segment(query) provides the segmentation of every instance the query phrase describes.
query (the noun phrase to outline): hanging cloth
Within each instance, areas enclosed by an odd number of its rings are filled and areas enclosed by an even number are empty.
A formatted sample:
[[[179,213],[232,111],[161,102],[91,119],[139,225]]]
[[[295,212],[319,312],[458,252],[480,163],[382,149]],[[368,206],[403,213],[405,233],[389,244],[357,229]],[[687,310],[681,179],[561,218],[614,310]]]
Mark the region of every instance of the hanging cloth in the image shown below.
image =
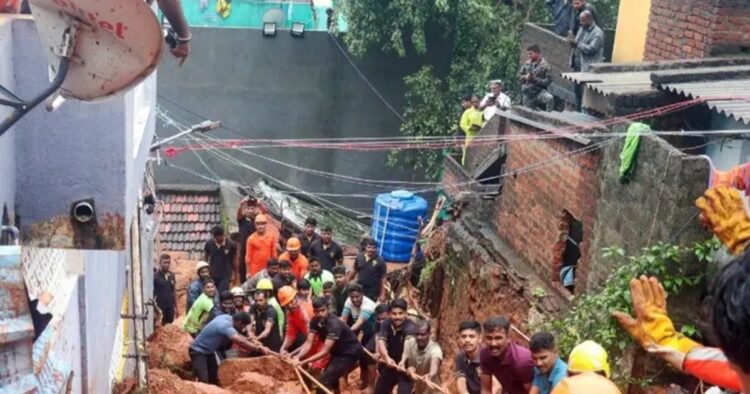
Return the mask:
[[[629,182],[632,176],[634,170],[640,143],[640,138],[641,134],[650,132],[651,130],[649,126],[643,123],[634,123],[628,127],[625,143],[620,154],[620,158],[619,179],[620,183],[625,184]]]

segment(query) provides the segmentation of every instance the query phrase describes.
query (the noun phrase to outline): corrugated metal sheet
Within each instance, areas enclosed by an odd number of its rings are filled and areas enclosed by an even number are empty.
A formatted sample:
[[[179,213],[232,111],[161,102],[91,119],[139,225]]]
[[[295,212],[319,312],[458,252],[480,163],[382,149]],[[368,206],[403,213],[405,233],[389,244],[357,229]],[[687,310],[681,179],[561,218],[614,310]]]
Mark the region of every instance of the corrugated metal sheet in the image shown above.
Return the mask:
[[[709,107],[718,112],[742,122],[750,124],[750,79],[732,79],[728,80],[676,83],[669,83],[659,86],[663,89],[669,91],[691,98],[707,98],[706,103]],[[715,99],[710,99],[710,97],[718,97]]]
[[[577,83],[583,83],[593,90],[606,96],[613,94],[634,94],[655,91],[657,90],[652,86],[651,77],[652,71],[641,71],[637,72],[590,73],[566,73],[562,74],[563,78],[570,80]]]

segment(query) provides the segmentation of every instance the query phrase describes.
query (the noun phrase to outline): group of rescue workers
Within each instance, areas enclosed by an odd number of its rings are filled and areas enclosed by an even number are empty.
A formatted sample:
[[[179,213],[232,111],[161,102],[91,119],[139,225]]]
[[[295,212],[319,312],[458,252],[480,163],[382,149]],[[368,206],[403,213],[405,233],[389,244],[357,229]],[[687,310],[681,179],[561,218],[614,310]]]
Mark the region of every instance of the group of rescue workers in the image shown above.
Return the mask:
[[[378,256],[376,241],[366,239],[350,270],[344,266],[342,248],[332,240],[332,230],[326,226],[318,236],[314,219],[308,218],[302,233],[287,240],[285,253],[278,255],[276,234],[268,230],[269,215],[254,198],[245,198],[239,209],[240,247],[225,237],[221,228],[213,229],[213,239],[206,243],[205,260],[196,265],[197,277],[187,289],[187,312],[181,327],[194,338],[188,350],[196,378],[203,382],[218,384],[218,364],[223,358],[274,355],[317,376],[318,392],[338,392],[340,381],[359,365],[361,389],[380,394],[391,393],[395,387],[399,394],[450,392],[441,385],[443,350],[433,338],[430,320],[417,319],[404,298],[387,299],[385,262]],[[504,317],[492,317],[481,324],[473,320],[463,321],[457,329],[459,348],[454,364],[457,392],[474,394],[505,393],[511,394],[620,393],[611,381],[608,355],[600,345],[591,341],[582,342],[571,351],[566,362],[558,355],[553,334],[542,332],[532,335],[526,348],[511,340],[511,323]],[[666,294],[656,278],[636,278],[630,284],[635,317],[616,311],[613,316],[645,348],[681,371],[728,390],[750,392],[750,256],[743,254],[722,269],[713,290],[713,321],[721,349],[704,347],[680,334],[666,313]],[[703,222],[724,242],[732,253],[741,254],[750,239],[750,221],[738,189],[721,187],[709,190],[698,202]],[[163,255],[154,280],[156,301],[161,310],[164,325],[175,319],[174,275],[170,271],[170,256]],[[228,288],[233,274],[237,273],[245,280],[240,287]],[[237,253],[246,264],[233,265]]]

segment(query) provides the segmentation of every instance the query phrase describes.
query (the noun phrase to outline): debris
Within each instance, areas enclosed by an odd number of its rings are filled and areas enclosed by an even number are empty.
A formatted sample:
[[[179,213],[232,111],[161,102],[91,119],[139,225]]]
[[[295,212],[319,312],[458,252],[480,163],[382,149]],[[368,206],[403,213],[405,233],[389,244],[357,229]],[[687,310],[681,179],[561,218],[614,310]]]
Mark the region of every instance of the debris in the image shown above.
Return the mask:
[[[240,358],[228,359],[221,363],[218,373],[220,385],[224,387],[229,387],[242,378],[242,374],[250,372],[262,375],[267,380],[287,382],[293,382],[297,380],[296,374],[292,368],[278,357],[270,356],[250,358]]]
[[[149,368],[156,369],[183,370],[188,375],[191,370],[190,359],[188,353],[189,346],[192,342],[190,335],[182,331],[177,324],[172,323],[162,327],[157,328],[149,339],[149,343],[147,349],[149,358],[148,360]]]

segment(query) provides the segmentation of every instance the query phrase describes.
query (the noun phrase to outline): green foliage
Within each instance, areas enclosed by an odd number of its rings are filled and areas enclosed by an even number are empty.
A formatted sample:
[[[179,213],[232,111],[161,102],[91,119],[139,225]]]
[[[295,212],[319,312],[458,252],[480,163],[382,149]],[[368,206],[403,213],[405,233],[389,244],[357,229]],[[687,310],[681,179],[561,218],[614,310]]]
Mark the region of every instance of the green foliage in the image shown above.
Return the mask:
[[[521,27],[528,10],[537,9],[545,11],[543,0],[534,0],[510,7],[493,0],[346,0],[337,3],[349,26],[345,41],[352,52],[362,54],[369,50],[379,50],[396,53],[401,56],[413,56],[421,59],[434,59],[429,53],[448,53],[450,57],[446,68],[444,58],[435,59],[440,64],[432,64],[426,60],[421,69],[405,78],[406,91],[404,113],[405,121],[400,129],[408,136],[447,136],[455,133],[461,112],[460,97],[466,94],[485,92],[490,79],[500,78],[507,82],[506,90],[512,92],[517,86],[516,76],[519,65],[519,48]],[[389,158],[389,165],[421,170],[434,179],[439,175],[442,164],[442,153],[434,150],[392,152]]]
[[[486,92],[489,79],[503,79],[507,93],[518,102],[518,85],[517,76],[521,54],[520,46],[522,23],[528,21],[548,23],[550,12],[545,0],[504,1],[492,0],[341,0],[335,3],[350,27],[344,37],[349,50],[356,54],[363,54],[371,50],[395,53],[403,57],[407,56],[422,59],[424,64],[420,70],[405,78],[407,92],[401,131],[407,136],[447,136],[455,133],[461,112],[460,97],[466,94]],[[443,153],[432,150],[407,150],[390,153],[388,165],[424,171],[432,179],[439,177]],[[600,20],[604,26],[614,27],[619,0],[590,0],[598,10]],[[430,64],[431,53],[450,54],[448,68],[443,65],[444,59],[437,59],[441,64]]]
[[[611,275],[600,291],[577,297],[572,308],[562,319],[545,322],[538,329],[556,333],[557,340],[562,354],[566,354],[577,344],[585,340],[593,340],[601,344],[610,354],[610,359],[617,360],[625,349],[635,343],[610,314],[615,311],[632,312],[629,285],[630,280],[643,275],[658,277],[668,294],[676,294],[688,287],[697,285],[704,277],[703,271],[699,273],[689,272],[686,261],[698,259],[700,263],[707,264],[710,260],[711,253],[718,248],[718,241],[711,240],[689,247],[683,247],[666,244],[659,244],[642,250],[642,254],[638,256],[626,256],[623,250],[618,248],[609,248],[604,250],[604,257],[616,259],[618,268]],[[686,335],[694,335],[698,332],[695,327],[686,325],[681,328]],[[615,379],[625,383],[624,377],[615,374]]]

